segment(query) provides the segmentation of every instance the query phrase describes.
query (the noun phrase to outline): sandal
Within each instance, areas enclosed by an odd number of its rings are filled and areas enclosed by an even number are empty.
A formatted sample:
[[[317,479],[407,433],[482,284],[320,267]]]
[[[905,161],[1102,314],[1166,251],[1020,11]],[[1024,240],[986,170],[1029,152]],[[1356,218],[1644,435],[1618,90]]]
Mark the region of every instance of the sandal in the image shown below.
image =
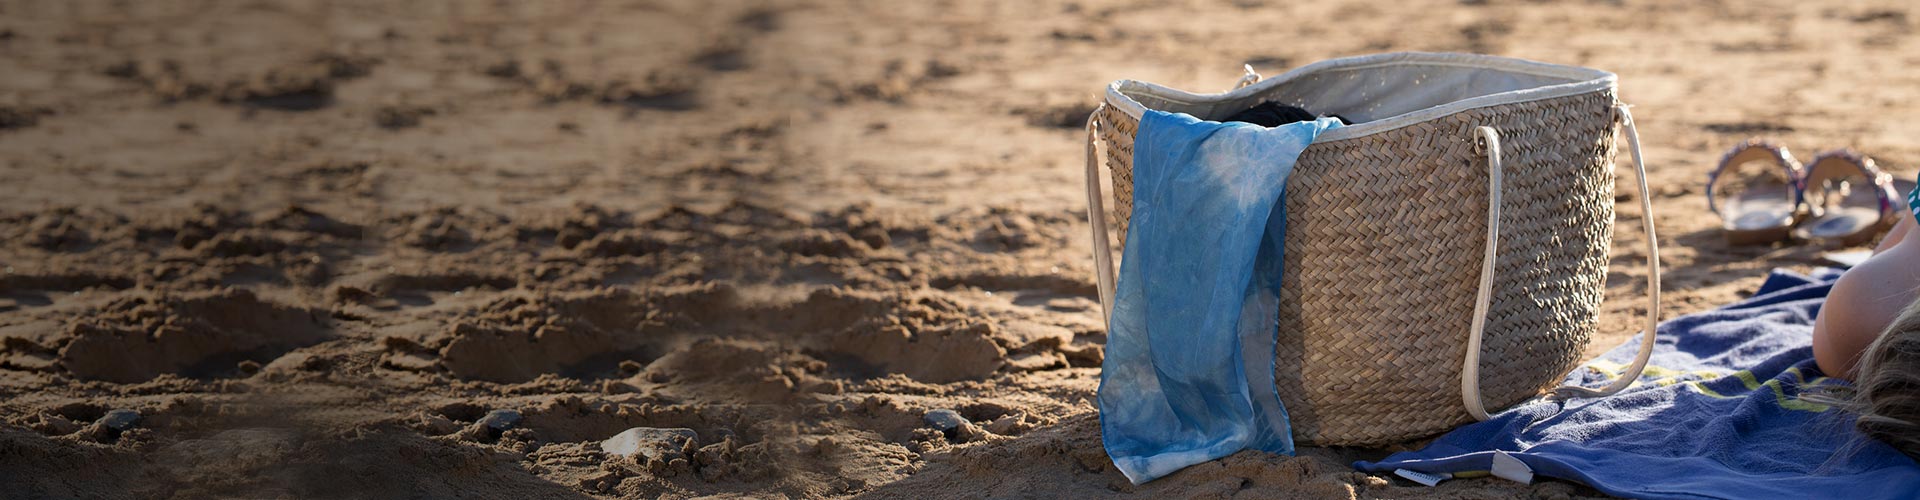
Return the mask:
[[[1802,199],[1802,168],[1785,147],[1769,141],[1750,139],[1733,147],[1723,156],[1715,170],[1709,174],[1706,192],[1710,210],[1722,218],[1724,232],[1728,242],[1737,245],[1770,243],[1787,239],[1791,234]],[[1740,167],[1749,163],[1770,164],[1766,175],[1740,176]],[[1730,170],[1735,174],[1727,177],[1744,177],[1737,185],[1718,187],[1719,181]]]
[[[1836,150],[1820,154],[1807,166],[1801,197],[1807,205],[1807,219],[1791,232],[1795,238],[1817,242],[1837,242],[1844,247],[1865,243],[1892,222],[1897,205],[1892,176],[1880,170],[1872,159],[1850,150]]]

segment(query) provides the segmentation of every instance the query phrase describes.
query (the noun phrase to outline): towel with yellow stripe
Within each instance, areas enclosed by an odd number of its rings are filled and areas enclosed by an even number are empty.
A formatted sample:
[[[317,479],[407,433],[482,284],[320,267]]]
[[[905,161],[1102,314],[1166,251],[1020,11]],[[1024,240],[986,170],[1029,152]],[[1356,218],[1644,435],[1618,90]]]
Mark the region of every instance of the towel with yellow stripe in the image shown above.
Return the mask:
[[[1813,362],[1810,343],[1813,320],[1840,270],[1820,269],[1807,276],[1776,270],[1751,298],[1726,307],[1676,318],[1663,324],[1651,363],[1634,386],[1609,399],[1540,400],[1451,431],[1419,451],[1396,453],[1380,461],[1355,463],[1363,471],[1392,472],[1420,481],[1487,474],[1523,479],[1538,475],[1584,483],[1611,495],[1638,498],[1912,498],[1920,489],[1920,465],[1890,447],[1855,432],[1848,414],[1801,396],[1847,382],[1822,374]],[[1637,337],[1570,374],[1566,382],[1597,388],[1619,377],[1638,349]]]

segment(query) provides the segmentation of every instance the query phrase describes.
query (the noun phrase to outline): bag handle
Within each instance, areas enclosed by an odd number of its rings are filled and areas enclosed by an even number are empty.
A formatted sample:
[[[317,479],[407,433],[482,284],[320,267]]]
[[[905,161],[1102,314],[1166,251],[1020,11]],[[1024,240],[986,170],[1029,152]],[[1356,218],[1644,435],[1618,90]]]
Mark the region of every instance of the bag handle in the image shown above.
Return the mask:
[[[1099,124],[1097,119],[1109,107],[1103,102],[1089,116],[1086,123],[1086,178],[1089,222],[1091,227],[1098,295],[1102,306],[1102,319],[1110,331],[1110,320],[1112,312],[1115,276],[1114,272],[1103,196],[1100,185],[1099,159],[1096,155],[1096,143]]]
[[[1462,366],[1461,393],[1464,406],[1476,420],[1489,419],[1480,395],[1478,370],[1485,324],[1490,307],[1492,280],[1498,245],[1502,166],[1498,131],[1490,127],[1476,127],[1476,140],[1487,156],[1489,185],[1488,235],[1466,354]],[[1643,213],[1643,227],[1648,240],[1649,294],[1647,321],[1641,346],[1635,360],[1623,376],[1607,387],[1598,390],[1576,386],[1563,386],[1555,389],[1551,397],[1557,399],[1572,397],[1606,397],[1623,390],[1639,378],[1650,358],[1658,327],[1660,280],[1657,238],[1654,231],[1653,214],[1643,158],[1636,129],[1626,105],[1616,105],[1614,109],[1616,118],[1627,132],[1634,161]]]
[[[1466,352],[1462,365],[1461,392],[1464,404],[1469,413],[1479,420],[1486,420],[1488,416],[1479,393],[1479,377],[1478,370],[1485,324],[1490,307],[1492,285],[1498,246],[1502,200],[1502,163],[1500,137],[1496,129],[1488,126],[1480,126],[1475,129],[1477,146],[1486,156],[1488,168],[1488,197],[1487,234],[1483,262],[1477,288],[1475,305]]]
[[[1243,64],[1243,68],[1244,74],[1236,83],[1234,90],[1247,87],[1261,81],[1262,77],[1250,64]]]
[[[1651,357],[1657,335],[1661,286],[1658,247],[1654,226],[1654,214],[1640,144],[1634,122],[1627,105],[1616,104],[1616,118],[1627,132],[1635,165],[1643,215],[1643,228],[1648,241],[1648,254],[1649,272],[1648,283],[1649,300],[1642,340],[1635,360],[1620,377],[1607,387],[1595,389],[1569,385],[1556,388],[1552,395],[1552,399],[1563,399],[1575,397],[1605,397],[1617,393],[1633,384],[1642,374]]]

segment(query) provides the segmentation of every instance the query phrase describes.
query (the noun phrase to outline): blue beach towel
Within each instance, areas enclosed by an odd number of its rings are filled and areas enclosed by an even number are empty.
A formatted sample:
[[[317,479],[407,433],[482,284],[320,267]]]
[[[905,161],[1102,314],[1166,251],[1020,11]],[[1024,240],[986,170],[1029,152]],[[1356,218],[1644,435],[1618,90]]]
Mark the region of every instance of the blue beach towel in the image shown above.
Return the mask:
[[[1248,448],[1283,454],[1293,453],[1290,425],[1274,386],[1272,375],[1285,220],[1282,192],[1299,154],[1322,132],[1340,126],[1332,117],[1269,128],[1250,124],[1203,121],[1189,115],[1147,110],[1140,121],[1133,158],[1133,206],[1120,269],[1098,397],[1104,446],[1118,469],[1136,484]]]
[[[1638,498],[1704,499],[1801,498],[1920,498],[1920,466],[1891,447],[1855,433],[1848,414],[1798,397],[1812,388],[1846,383],[1823,376],[1811,355],[1812,322],[1840,270],[1820,269],[1808,277],[1776,270],[1753,297],[1727,307],[1676,318],[1663,324],[1653,357],[1638,384],[1611,398],[1532,403],[1508,410],[1487,421],[1456,428],[1419,451],[1396,453],[1379,462],[1356,462],[1363,471],[1471,472],[1488,470],[1496,449],[1511,454],[1538,474],[1585,483],[1607,494]],[[1567,382],[1596,387],[1616,378],[1638,349],[1638,337],[1568,376]]]

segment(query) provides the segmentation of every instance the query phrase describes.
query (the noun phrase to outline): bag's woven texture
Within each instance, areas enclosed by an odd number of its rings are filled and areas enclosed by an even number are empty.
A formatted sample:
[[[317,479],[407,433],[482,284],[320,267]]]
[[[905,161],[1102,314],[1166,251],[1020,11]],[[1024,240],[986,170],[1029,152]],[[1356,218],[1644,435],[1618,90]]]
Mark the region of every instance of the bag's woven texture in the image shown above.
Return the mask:
[[[1275,377],[1299,442],[1322,445],[1376,445],[1427,436],[1473,420],[1460,403],[1460,379],[1486,241],[1487,163],[1473,133],[1476,126],[1492,126],[1501,136],[1504,175],[1497,266],[1480,367],[1482,397],[1490,409],[1507,407],[1541,392],[1575,366],[1591,338],[1605,282],[1613,219],[1614,92],[1606,91],[1472,109],[1380,133],[1311,145],[1300,157],[1286,189],[1287,230]],[[1114,184],[1115,214],[1123,238],[1131,208],[1131,157],[1137,120],[1109,106],[1096,117]]]

